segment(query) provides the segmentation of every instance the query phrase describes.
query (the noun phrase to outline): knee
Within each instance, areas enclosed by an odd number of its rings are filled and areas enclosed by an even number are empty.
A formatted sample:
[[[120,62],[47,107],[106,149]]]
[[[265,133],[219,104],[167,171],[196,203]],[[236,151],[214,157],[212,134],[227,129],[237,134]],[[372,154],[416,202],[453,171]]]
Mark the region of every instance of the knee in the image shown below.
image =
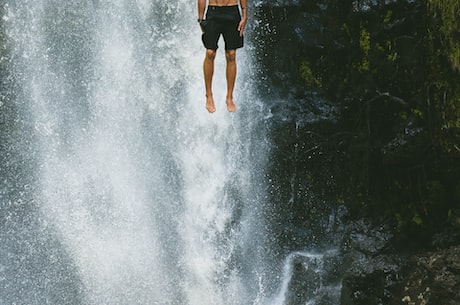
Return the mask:
[[[215,59],[216,55],[216,51],[214,50],[207,49],[206,52],[206,54],[205,59],[213,61]]]
[[[229,50],[224,54],[226,54],[226,58],[227,62],[234,62],[236,59],[236,50]]]

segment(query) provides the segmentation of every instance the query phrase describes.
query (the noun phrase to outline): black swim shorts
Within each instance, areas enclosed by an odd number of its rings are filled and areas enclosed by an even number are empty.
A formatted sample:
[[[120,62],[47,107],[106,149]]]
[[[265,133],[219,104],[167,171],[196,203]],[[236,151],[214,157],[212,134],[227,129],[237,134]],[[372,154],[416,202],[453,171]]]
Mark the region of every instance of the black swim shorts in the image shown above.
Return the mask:
[[[202,40],[206,49],[217,50],[219,37],[222,34],[225,44],[225,50],[234,50],[243,47],[243,37],[239,35],[238,26],[241,20],[241,16],[237,5],[234,6],[208,6],[206,16],[206,20],[201,23],[202,27],[204,28],[204,32],[202,35]]]

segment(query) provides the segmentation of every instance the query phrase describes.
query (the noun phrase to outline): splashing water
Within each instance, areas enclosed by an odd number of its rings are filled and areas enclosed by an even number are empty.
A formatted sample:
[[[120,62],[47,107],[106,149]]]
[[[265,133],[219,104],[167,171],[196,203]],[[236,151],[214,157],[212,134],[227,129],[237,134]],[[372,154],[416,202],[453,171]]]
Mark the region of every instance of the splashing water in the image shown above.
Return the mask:
[[[61,266],[52,272],[41,265],[29,268],[43,279],[24,282],[1,297],[6,302],[18,301],[29,304],[61,303],[73,304],[249,304],[261,299],[260,280],[264,262],[263,221],[255,216],[262,211],[260,202],[263,198],[261,177],[254,181],[264,157],[262,143],[257,144],[260,150],[255,163],[251,151],[256,144],[249,142],[256,120],[249,124],[243,116],[229,114],[219,104],[217,113],[209,116],[204,107],[204,93],[201,68],[203,51],[195,18],[196,4],[189,1],[144,1],[100,0],[88,1],[34,0],[18,2],[6,1],[3,18],[6,40],[11,52],[8,63],[18,90],[12,93],[24,133],[32,133],[30,147],[33,171],[24,174],[35,177],[30,191],[30,217],[38,219],[31,235],[23,238],[28,242],[41,234],[43,243],[56,243],[39,247],[48,261]],[[218,58],[216,64],[215,89],[224,92],[225,84],[223,61]],[[249,92],[235,92],[241,97],[240,112],[251,111]],[[19,282],[27,276],[20,273],[1,280]],[[1,268],[20,269],[16,264],[5,262]],[[29,260],[34,254],[23,254],[23,259]],[[242,51],[239,62],[247,61]],[[225,99],[217,92],[216,101]],[[21,290],[35,291],[25,295]],[[260,233],[252,233],[255,227]]]
[[[202,63],[204,52],[196,19],[196,3],[192,1],[128,0],[6,0],[0,11],[6,53],[0,53],[0,68],[7,67],[0,104],[6,128],[0,135],[10,146],[2,147],[0,221],[0,304],[145,304],[174,305],[291,304],[288,290],[292,289],[293,265],[298,257],[302,258],[314,277],[323,272],[322,261],[327,255],[292,252],[283,265],[279,252],[270,237],[270,224],[266,223],[267,203],[265,170],[268,147],[262,105],[251,86],[250,40],[238,53],[237,112],[231,115],[225,108],[225,65],[223,52],[219,49],[216,61],[214,84],[217,112],[211,115],[205,109]],[[338,297],[327,303],[324,291],[337,291],[335,278],[321,286],[309,285],[303,301],[309,304],[334,304]]]

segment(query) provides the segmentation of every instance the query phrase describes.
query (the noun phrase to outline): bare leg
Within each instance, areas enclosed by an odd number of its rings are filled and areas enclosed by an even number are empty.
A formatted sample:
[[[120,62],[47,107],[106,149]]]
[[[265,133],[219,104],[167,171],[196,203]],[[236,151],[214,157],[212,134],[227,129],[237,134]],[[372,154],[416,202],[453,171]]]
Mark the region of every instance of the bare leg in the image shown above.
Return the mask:
[[[214,60],[216,55],[216,51],[214,50],[207,49],[206,51],[206,55],[204,60],[203,67],[205,83],[206,95],[206,108],[210,114],[211,113],[212,113],[216,111],[216,110],[213,98],[212,87],[212,81],[214,70]]]
[[[236,77],[237,66],[236,65],[236,50],[226,50],[225,54],[226,56],[226,60],[227,64],[226,69],[227,87],[227,91],[226,102],[228,111],[232,112],[236,112],[236,107],[233,100],[233,93]]]

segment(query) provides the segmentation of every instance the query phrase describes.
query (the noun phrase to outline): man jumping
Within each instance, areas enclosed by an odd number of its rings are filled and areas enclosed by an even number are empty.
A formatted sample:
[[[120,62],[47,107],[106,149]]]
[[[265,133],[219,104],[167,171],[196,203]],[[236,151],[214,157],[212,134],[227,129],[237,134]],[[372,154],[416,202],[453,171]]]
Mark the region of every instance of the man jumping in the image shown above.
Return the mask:
[[[202,32],[202,40],[206,49],[206,53],[203,65],[206,94],[206,109],[212,114],[216,109],[213,97],[212,88],[212,81],[214,70],[214,61],[218,46],[217,44],[221,34],[223,36],[225,44],[226,68],[227,89],[226,102],[228,111],[233,112],[237,111],[233,99],[233,92],[236,76],[237,67],[236,64],[236,49],[243,47],[243,34],[247,18],[247,0],[198,0],[198,19]],[[206,18],[204,18],[206,8]]]

